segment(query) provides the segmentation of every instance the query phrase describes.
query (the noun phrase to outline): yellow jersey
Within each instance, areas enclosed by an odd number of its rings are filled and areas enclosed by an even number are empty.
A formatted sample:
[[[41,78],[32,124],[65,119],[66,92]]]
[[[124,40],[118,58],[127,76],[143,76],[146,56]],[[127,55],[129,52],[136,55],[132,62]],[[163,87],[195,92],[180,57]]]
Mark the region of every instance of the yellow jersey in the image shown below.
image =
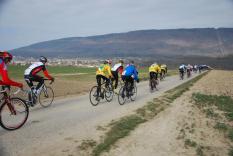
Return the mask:
[[[162,70],[166,70],[167,66],[166,64],[162,64],[161,67]]]
[[[155,64],[152,64],[149,68],[149,72],[161,73],[159,72],[161,72],[161,67],[160,69],[159,65]]]
[[[112,78],[111,67],[107,64],[102,64],[98,67],[100,68],[97,68],[96,75],[101,75],[107,77],[108,79],[110,75]]]

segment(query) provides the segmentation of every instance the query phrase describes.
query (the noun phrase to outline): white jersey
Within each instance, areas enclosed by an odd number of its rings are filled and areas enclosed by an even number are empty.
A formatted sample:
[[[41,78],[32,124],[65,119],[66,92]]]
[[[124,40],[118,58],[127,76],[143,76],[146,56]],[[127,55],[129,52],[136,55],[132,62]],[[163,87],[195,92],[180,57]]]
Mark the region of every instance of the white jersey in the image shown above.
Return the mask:
[[[45,70],[45,65],[41,62],[36,62],[31,65],[25,70],[24,75],[33,75],[41,71],[41,70]]]
[[[179,69],[183,69],[184,70],[185,69],[185,65],[181,65],[180,64]]]
[[[122,68],[122,64],[120,63],[116,64],[112,67],[111,71],[112,70],[113,71],[117,71],[121,66]]]

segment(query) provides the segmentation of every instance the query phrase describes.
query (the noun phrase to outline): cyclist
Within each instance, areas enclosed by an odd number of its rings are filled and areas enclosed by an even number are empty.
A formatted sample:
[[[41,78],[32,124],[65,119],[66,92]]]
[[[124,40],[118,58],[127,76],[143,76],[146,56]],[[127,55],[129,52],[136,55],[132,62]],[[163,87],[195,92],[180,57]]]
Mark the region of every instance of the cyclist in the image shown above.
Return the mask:
[[[18,88],[23,88],[23,84],[21,83],[16,82],[11,80],[8,75],[7,64],[9,64],[11,61],[13,57],[9,52],[5,51],[1,52],[0,53],[0,74],[2,78],[2,80],[0,80],[0,85],[13,86],[20,87]]]
[[[190,77],[191,75],[192,67],[189,63],[187,66],[187,70],[186,68],[187,72],[187,77]]]
[[[161,68],[160,77],[162,80],[164,78],[166,73],[167,73],[167,65],[165,64],[163,64],[159,67]]]
[[[100,65],[98,69],[97,67],[96,76],[97,84],[98,86],[97,91],[97,95],[96,99],[98,102],[99,98],[99,94],[101,93],[101,80],[102,78],[105,82],[106,80],[106,87],[108,86],[110,82],[110,78],[112,77],[111,68],[110,66],[111,62],[110,60],[106,60],[103,62],[104,63]],[[103,97],[103,95],[100,96]]]
[[[123,67],[123,62],[124,64],[123,60],[120,59],[118,63],[113,66],[111,70],[113,77],[113,78],[115,81],[114,89],[115,88],[116,89],[118,85],[118,72],[122,77]]]
[[[130,90],[126,93],[128,94],[132,94],[132,92],[134,85],[134,80],[138,81],[136,82],[139,83],[138,72],[134,64],[134,61],[131,61],[130,64],[129,63],[123,72],[122,75],[122,79],[125,83],[125,87],[126,85],[127,87],[130,82]]]
[[[151,81],[154,77],[157,81],[158,79],[158,74],[161,73],[161,69],[159,65],[156,63],[152,64],[149,68],[150,82],[150,83],[153,81]]]
[[[182,63],[179,67],[180,79],[183,79],[184,73],[186,70],[186,66],[183,64]]]
[[[25,70],[24,74],[24,78],[26,82],[30,88],[33,86],[33,81],[38,82],[38,83],[35,90],[33,92],[36,94],[40,93],[39,92],[39,90],[44,83],[44,78],[38,75],[37,74],[41,71],[43,71],[44,76],[48,78],[49,80],[54,81],[54,78],[51,76],[49,74],[46,68],[47,58],[43,56],[41,56],[39,60],[39,62],[36,62],[31,65]]]

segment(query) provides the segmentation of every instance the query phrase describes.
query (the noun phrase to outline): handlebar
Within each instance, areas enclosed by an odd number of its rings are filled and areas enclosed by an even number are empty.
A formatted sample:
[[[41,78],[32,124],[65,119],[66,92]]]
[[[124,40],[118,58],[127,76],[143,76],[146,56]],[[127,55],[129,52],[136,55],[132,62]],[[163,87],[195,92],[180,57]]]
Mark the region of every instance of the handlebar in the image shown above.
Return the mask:
[[[48,84],[51,84],[55,81],[53,80],[44,78],[43,80],[48,81],[52,81]]]

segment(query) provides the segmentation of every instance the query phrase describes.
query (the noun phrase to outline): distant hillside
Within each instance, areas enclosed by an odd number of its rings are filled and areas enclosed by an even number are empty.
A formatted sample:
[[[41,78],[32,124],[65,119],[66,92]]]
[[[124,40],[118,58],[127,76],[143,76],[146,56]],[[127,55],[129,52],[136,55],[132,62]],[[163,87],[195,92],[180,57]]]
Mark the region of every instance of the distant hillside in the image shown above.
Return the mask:
[[[194,57],[198,56],[215,57],[223,57],[233,53],[233,28],[222,28],[218,29],[210,28],[198,28],[196,29],[182,29],[160,30],[147,30],[135,31],[124,33],[111,34],[86,37],[76,37],[47,41],[16,49],[11,51],[14,55],[19,56],[37,57],[43,55],[50,57],[64,57],[68,58],[72,57],[88,57],[97,58],[105,56],[106,57],[145,57],[149,58],[154,57],[168,57],[170,58],[182,56],[187,57],[191,56]]]

